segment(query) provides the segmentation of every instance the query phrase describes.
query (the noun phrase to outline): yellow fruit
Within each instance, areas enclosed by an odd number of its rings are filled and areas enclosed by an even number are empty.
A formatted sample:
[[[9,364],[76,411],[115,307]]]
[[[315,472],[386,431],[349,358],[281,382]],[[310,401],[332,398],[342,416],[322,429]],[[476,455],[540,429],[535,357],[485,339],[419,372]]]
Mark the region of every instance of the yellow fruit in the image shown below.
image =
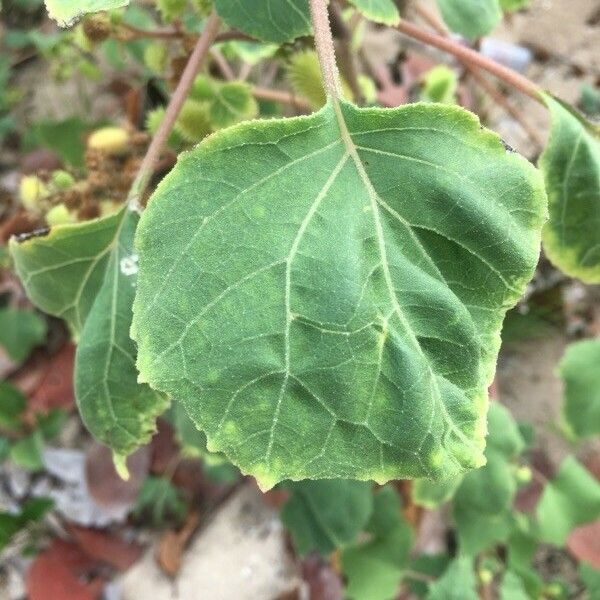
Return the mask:
[[[90,136],[87,144],[89,149],[97,150],[111,156],[121,156],[127,153],[130,148],[130,138],[129,134],[125,129],[117,127],[106,127],[93,132]]]
[[[75,217],[69,211],[65,204],[61,203],[51,208],[46,215],[46,220],[47,224],[51,227],[75,222]]]
[[[25,209],[31,212],[40,212],[40,201],[44,199],[48,196],[48,191],[46,186],[37,176],[24,176],[21,180],[19,190],[19,198],[21,203]]]

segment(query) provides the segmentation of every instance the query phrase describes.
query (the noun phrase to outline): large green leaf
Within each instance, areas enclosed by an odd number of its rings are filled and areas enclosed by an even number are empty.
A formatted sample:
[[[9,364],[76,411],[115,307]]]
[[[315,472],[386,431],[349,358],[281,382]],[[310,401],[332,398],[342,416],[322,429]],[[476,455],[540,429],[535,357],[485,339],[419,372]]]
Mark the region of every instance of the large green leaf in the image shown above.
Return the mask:
[[[437,0],[438,6],[445,22],[452,31],[461,35],[469,40],[474,40],[491,32],[498,24],[502,17],[502,12],[500,7],[499,0]]]
[[[552,116],[552,128],[549,142],[538,163],[545,176],[550,218],[543,231],[544,249],[549,259],[562,271],[587,283],[600,283],[600,128],[587,121],[571,107],[547,94],[544,98]]]
[[[403,572],[408,562],[413,539],[413,532],[402,516],[400,500],[394,489],[388,486],[376,492],[372,517],[366,529],[368,539],[342,551],[341,557],[342,567],[348,581],[346,596],[352,600],[390,600],[396,597]]]
[[[4,348],[9,357],[16,363],[21,363],[27,358],[33,349],[44,341],[47,331],[47,324],[39,315],[31,311],[9,308],[2,308],[0,311],[0,347]]]
[[[125,6],[129,4],[129,0],[44,0],[50,17],[54,19],[62,26],[69,26],[79,17],[84,14],[113,9]]]
[[[349,0],[353,5],[370,20],[387,25],[394,25],[398,23],[400,19],[400,16],[397,8],[393,0]]]
[[[342,548],[355,541],[356,537],[367,523],[373,510],[373,500],[372,487],[369,483],[349,480],[323,480],[319,481],[306,481],[287,484],[292,494],[289,500],[283,508],[281,515],[284,524],[290,531],[298,551],[302,556],[314,551],[326,555],[338,548]]]
[[[215,0],[215,9],[223,20],[230,26],[238,29],[249,35],[264,41],[278,43],[288,42],[300,36],[310,35],[311,27],[308,0]]]
[[[592,476],[575,458],[570,456],[564,460],[556,477],[544,487],[544,491],[536,510],[540,536],[543,541],[560,546],[564,544],[570,532],[579,525],[594,521],[600,517],[600,485]]]
[[[142,217],[136,243],[141,262],[132,333],[139,346],[138,363],[142,380],[182,401],[198,427],[206,431],[210,450],[218,450],[267,488],[284,479],[349,478],[382,481],[404,477],[443,478],[483,464],[487,388],[493,377],[503,315],[520,297],[537,261],[545,204],[543,185],[534,168],[518,155],[506,151],[497,135],[482,129],[476,117],[459,108],[427,104],[391,109],[365,109],[331,103],[309,117],[242,124],[211,136],[191,152],[183,154],[174,170],[163,180]]]
[[[582,341],[569,345],[559,367],[559,373],[564,385],[564,401],[562,409],[563,422],[571,436],[581,438],[600,434],[600,339]]]
[[[118,466],[124,467],[126,456],[148,441],[155,430],[155,419],[169,406],[166,398],[146,385],[137,383],[136,348],[129,335],[138,268],[136,256],[133,249],[133,240],[139,217],[135,211],[125,208],[119,214],[120,222],[111,249],[103,282],[85,321],[77,349],[75,365],[75,388],[77,402],[82,419],[93,435],[113,450]]]
[[[80,333],[91,307],[103,282],[110,253],[120,221],[121,216],[117,214],[104,218],[82,223],[53,227],[47,235],[10,239],[10,250],[16,270],[24,286],[30,300],[43,311],[66,321],[77,337]]]

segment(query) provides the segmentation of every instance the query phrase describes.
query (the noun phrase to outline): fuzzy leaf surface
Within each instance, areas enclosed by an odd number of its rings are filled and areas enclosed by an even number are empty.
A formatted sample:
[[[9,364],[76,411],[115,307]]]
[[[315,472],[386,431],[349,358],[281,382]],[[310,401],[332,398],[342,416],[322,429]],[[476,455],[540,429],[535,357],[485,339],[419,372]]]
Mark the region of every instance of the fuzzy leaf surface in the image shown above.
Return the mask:
[[[499,23],[502,17],[502,12],[500,7],[499,0],[436,0],[444,21],[450,30],[461,35],[467,39],[472,41],[482,36],[489,34]]]
[[[148,441],[155,428],[155,419],[169,406],[165,397],[148,386],[137,382],[136,357],[136,346],[129,336],[137,273],[137,258],[133,251],[133,239],[139,216],[134,212],[124,208],[119,214],[120,222],[112,244],[103,282],[86,319],[77,349],[75,367],[75,385],[76,397],[82,420],[96,438],[111,448],[117,457],[123,458]]]
[[[568,347],[559,367],[559,374],[564,384],[564,401],[562,409],[562,416],[565,424],[571,434],[577,438],[583,438],[600,434],[600,340],[586,340],[572,344]]]
[[[549,206],[549,220],[544,229],[543,235],[544,249],[549,259],[562,271],[587,283],[600,283],[600,127],[591,123],[571,107],[546,94],[544,98],[551,114],[552,122],[550,139],[538,163],[545,177]]]
[[[138,366],[142,379],[153,387],[181,400],[198,427],[206,432],[210,451],[221,451],[244,472],[253,474],[265,489],[284,479],[347,478],[382,481],[404,477],[443,478],[482,465],[488,386],[493,376],[504,314],[521,295],[537,261],[545,204],[542,182],[534,168],[518,155],[506,151],[496,135],[481,129],[476,117],[457,107],[417,104],[396,109],[359,109],[350,104],[329,104],[310,117],[247,123],[217,133],[180,159],[177,166],[162,182],[143,215],[135,243],[141,262],[132,333],[138,344]]]
[[[129,4],[129,0],[45,0],[46,7],[50,17],[57,21],[60,26],[65,27],[72,25],[77,18],[85,14],[115,9],[125,6]]]
[[[364,16],[373,21],[387,25],[395,25],[400,21],[400,16],[397,8],[393,0],[349,0]]]
[[[266,42],[280,43],[289,42],[300,36],[311,35],[311,25],[308,0],[215,0],[215,8],[220,17],[231,27],[236,28],[251,36]]]
[[[102,284],[110,252],[119,224],[119,215],[112,216],[83,223],[53,227],[47,235],[30,237],[26,239],[12,238],[10,244],[10,250],[16,270],[26,291],[28,298],[42,311],[56,317],[64,319],[77,337],[81,331],[90,309]]]

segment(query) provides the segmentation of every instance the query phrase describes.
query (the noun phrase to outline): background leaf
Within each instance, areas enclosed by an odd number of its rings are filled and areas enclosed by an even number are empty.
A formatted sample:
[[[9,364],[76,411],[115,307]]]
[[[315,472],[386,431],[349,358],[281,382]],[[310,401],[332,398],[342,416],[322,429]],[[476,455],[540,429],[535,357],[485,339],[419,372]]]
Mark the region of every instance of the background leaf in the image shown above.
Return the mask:
[[[364,16],[373,21],[387,25],[395,25],[400,21],[400,16],[397,8],[393,0],[349,0]]]
[[[564,391],[564,400],[562,408],[562,417],[570,435],[580,438],[596,435],[600,433],[600,339],[581,341],[570,345],[559,365],[559,375],[563,381]]]
[[[440,579],[433,583],[427,596],[427,600],[478,600],[475,575],[473,570],[472,559],[467,557],[459,557],[452,561],[445,572]]]
[[[238,29],[251,36],[267,42],[281,43],[291,41],[297,37],[311,34],[311,27],[308,0],[279,0],[275,3],[271,0],[215,0],[215,8],[221,18],[230,26]]]
[[[533,168],[519,156],[507,152],[497,136],[482,130],[477,119],[457,107],[417,104],[393,110],[360,109],[344,103],[338,116],[331,103],[311,117],[248,123],[216,133],[181,159],[156,192],[143,215],[136,241],[141,263],[131,332],[139,347],[138,364],[143,381],[182,401],[196,425],[207,433],[209,451],[223,451],[231,461],[269,487],[284,479],[341,477],[382,481],[400,477],[446,477],[481,464],[488,385],[492,379],[504,313],[520,296],[538,258],[540,230],[545,211],[542,184]]]
[[[373,502],[372,485],[368,483],[348,480],[335,480],[307,481],[286,484],[286,488],[292,492],[291,497],[282,509],[281,516],[284,525],[289,529],[298,552],[303,556],[313,551],[326,555],[336,549],[343,548],[355,540],[358,534],[368,522],[373,510]]]
[[[550,139],[539,161],[539,166],[544,174],[549,202],[549,220],[544,229],[543,235],[544,249],[549,259],[562,271],[587,283],[600,283],[600,129],[586,120],[570,106],[546,94],[544,99],[551,113],[552,123]]]
[[[543,541],[557,545],[563,545],[571,531],[579,525],[593,521],[600,516],[600,485],[584,467],[573,457],[569,456],[564,460],[556,477],[546,485],[536,511],[539,527],[540,536]]]
[[[10,308],[4,308],[0,310],[0,347],[4,348],[9,356],[14,362],[19,363],[23,362],[30,354],[33,349],[44,341],[47,333],[47,325],[44,319],[33,312]]]
[[[453,516],[456,525],[460,548],[463,553],[472,556],[500,542],[506,542],[511,532],[514,522],[512,507],[517,488],[512,461],[525,447],[516,424],[506,408],[495,402],[490,405],[488,417],[488,436],[486,452],[487,464],[481,468],[466,474],[454,497]]]
[[[54,227],[47,235],[31,237],[23,240],[16,238],[11,239],[10,248],[15,267],[30,300],[41,310],[56,317],[65,319],[76,336],[80,334],[88,314],[104,280],[110,252],[113,245],[121,217],[117,214],[105,218],[81,223]]]
[[[125,208],[119,213],[120,223],[111,250],[103,283],[85,321],[76,355],[75,370],[75,386],[77,402],[82,419],[94,436],[112,449],[116,456],[121,460],[148,441],[155,430],[155,419],[169,406],[166,398],[146,385],[138,383],[138,374],[135,366],[136,348],[129,335],[138,266],[137,257],[133,250],[133,239],[139,216],[133,211]]]
[[[46,7],[51,18],[55,19],[59,25],[64,27],[72,25],[77,18],[84,14],[113,9],[125,6],[129,3],[129,0],[45,0]]]
[[[370,535],[370,539],[343,550],[341,555],[342,569],[348,580],[346,595],[352,600],[387,600],[394,597],[397,592],[403,571],[408,561],[414,533],[402,516],[400,499],[394,489],[389,485],[375,493],[375,498],[372,516],[365,532]]]
[[[502,17],[502,13],[498,0],[437,0],[438,7],[446,24],[452,31],[461,35],[467,39],[472,41],[491,32],[499,23]]]

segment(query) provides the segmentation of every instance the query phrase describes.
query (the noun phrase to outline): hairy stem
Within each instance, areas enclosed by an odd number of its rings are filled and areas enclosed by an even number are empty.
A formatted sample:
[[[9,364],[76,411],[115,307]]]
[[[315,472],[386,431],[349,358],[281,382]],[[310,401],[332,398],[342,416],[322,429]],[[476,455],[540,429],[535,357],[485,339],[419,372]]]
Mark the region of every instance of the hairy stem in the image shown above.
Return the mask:
[[[214,12],[207,21],[206,26],[198,40],[179,81],[166,110],[164,118],[152,140],[142,161],[138,173],[129,193],[128,200],[129,206],[133,209],[139,209],[141,199],[150,181],[156,163],[162,149],[174,125],[192,86],[200,66],[216,37],[220,26],[220,19]]]
[[[483,56],[478,52],[461,45],[453,40],[422,29],[410,22],[402,19],[396,27],[400,32],[427,45],[432,46],[453,55],[460,60],[472,66],[483,69],[498,78],[540,103],[543,104],[542,91],[537,85],[517,72]]]
[[[339,79],[339,75],[336,62],[334,44],[329,19],[327,4],[327,0],[309,0],[312,22],[314,31],[315,45],[320,64],[324,87],[326,92],[332,99],[337,100],[341,97],[341,89]]]

